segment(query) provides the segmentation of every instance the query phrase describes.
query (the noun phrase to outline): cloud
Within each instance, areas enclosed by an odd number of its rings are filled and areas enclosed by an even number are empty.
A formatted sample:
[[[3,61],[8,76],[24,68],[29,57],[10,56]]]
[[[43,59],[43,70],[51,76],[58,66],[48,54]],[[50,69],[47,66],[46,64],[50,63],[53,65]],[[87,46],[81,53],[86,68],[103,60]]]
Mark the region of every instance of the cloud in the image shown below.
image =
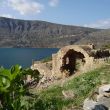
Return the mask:
[[[15,17],[9,14],[0,14],[1,17],[11,18],[15,18]]]
[[[99,28],[105,29],[110,28],[110,19],[106,19],[104,20],[100,20],[94,23],[87,24],[83,25],[86,27]]]
[[[41,13],[42,9],[43,11],[44,5],[41,4],[32,0],[7,0],[8,2],[9,7],[10,7],[15,10],[19,12],[21,15],[25,15],[32,14]]]
[[[52,7],[56,7],[58,5],[59,1],[60,0],[50,0],[49,5]]]

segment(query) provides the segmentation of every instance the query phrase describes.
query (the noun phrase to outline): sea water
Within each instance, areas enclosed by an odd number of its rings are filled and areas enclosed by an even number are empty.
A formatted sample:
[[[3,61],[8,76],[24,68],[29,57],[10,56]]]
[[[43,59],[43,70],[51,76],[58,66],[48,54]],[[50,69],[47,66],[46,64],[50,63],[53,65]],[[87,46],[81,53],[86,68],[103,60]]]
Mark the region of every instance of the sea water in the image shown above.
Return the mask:
[[[23,67],[30,67],[32,65],[32,61],[37,61],[49,56],[50,56],[54,53],[55,53],[60,49],[54,48],[0,48],[0,66],[2,66],[6,68],[9,68],[13,65],[19,64],[20,65]]]

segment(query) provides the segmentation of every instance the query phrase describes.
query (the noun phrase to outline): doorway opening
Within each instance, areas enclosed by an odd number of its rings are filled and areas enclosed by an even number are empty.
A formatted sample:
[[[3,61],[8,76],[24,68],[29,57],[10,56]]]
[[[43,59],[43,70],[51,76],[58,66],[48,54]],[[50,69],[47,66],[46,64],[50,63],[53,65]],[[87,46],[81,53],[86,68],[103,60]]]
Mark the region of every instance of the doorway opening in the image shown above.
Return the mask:
[[[74,51],[73,49],[69,49],[71,50],[67,50],[69,51],[63,56],[62,61],[62,65],[60,69],[61,69],[61,72],[65,72],[67,75],[68,76],[72,75],[79,69],[82,64],[83,66],[85,62],[84,58],[85,58],[83,54],[80,52]]]

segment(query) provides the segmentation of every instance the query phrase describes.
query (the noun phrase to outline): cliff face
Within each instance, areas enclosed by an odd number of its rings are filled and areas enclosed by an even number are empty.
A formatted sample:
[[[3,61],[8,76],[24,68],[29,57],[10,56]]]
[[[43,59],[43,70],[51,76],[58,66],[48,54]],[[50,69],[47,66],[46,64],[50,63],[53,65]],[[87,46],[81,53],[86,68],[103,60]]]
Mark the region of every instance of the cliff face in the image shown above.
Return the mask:
[[[77,40],[76,44],[85,44],[89,42],[89,43],[93,43],[99,47],[101,47],[103,45],[108,45],[109,47],[110,43],[110,29],[107,29],[103,30],[95,32],[89,33],[88,36],[81,38],[78,42]]]
[[[84,37],[93,32],[95,32],[100,31],[97,29],[87,28],[76,26],[72,26],[57,24],[47,22],[43,21],[34,21],[24,20],[12,19],[0,17],[0,47],[60,47],[71,44],[74,44]]]

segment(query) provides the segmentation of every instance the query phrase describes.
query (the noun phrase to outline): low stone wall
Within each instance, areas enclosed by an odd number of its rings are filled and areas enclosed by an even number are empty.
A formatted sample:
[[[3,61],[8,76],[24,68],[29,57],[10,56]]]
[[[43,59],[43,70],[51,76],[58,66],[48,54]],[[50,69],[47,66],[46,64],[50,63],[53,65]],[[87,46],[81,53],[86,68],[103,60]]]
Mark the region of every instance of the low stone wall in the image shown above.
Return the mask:
[[[36,68],[40,73],[41,74],[47,76],[53,75],[52,74],[52,62],[50,62],[52,61],[43,63],[39,61],[36,61],[36,63],[35,61],[31,67],[31,69],[35,70]]]

